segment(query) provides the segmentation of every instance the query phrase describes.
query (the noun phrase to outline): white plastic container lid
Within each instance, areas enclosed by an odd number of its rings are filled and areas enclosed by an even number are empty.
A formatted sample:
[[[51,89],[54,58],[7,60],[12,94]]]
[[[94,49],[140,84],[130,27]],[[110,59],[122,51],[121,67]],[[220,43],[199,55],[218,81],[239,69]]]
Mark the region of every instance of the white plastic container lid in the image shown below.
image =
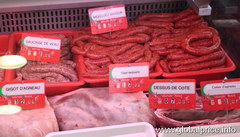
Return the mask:
[[[66,131],[58,132],[54,132],[50,133],[45,137],[156,137],[155,131],[152,125],[148,123],[144,122],[139,122],[141,123],[135,123],[119,125],[110,126],[93,128],[83,129]]]

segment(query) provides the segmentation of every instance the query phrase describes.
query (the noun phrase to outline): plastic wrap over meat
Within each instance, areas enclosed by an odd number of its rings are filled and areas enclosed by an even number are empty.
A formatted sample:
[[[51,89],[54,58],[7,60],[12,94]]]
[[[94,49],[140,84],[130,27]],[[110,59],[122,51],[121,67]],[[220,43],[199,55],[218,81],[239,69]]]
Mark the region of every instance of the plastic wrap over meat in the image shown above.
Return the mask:
[[[197,108],[195,109],[191,109],[187,110],[185,109],[175,110],[159,109],[155,111],[155,115],[157,123],[158,124],[162,127],[173,127],[192,126],[196,126],[212,124],[227,123],[236,122],[240,122],[240,109],[230,110],[209,111],[204,111],[203,108],[201,100],[199,99],[197,102]]]
[[[153,115],[153,111],[150,110],[148,106],[148,100],[144,93],[140,92],[136,93],[119,93],[109,94],[108,88],[83,88],[72,92],[62,95],[52,97],[48,98],[48,99],[53,107],[59,124],[60,130],[68,130],[86,128],[91,128],[96,127],[113,125],[129,123],[138,122],[146,122],[150,123],[154,125]]]
[[[0,137],[45,137],[48,133],[57,131],[59,130],[56,118],[53,110],[50,106],[48,102],[45,107],[45,108],[29,110],[22,111],[16,114],[8,115],[0,115]]]

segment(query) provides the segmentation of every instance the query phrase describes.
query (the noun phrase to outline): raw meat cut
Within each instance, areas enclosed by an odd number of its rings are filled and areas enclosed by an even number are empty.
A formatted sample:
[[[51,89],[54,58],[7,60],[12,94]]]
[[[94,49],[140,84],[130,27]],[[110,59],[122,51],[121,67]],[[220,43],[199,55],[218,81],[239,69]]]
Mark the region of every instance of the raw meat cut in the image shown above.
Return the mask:
[[[48,133],[58,131],[59,129],[58,127],[56,118],[53,110],[50,106],[48,102],[47,101],[45,108],[29,110],[25,110],[20,112],[16,114],[8,115],[0,115],[0,137],[45,137]]]
[[[240,109],[230,110],[206,111],[203,110],[201,99],[198,97],[196,109],[191,109],[187,110],[183,109],[177,110],[159,109],[155,111],[156,122],[162,127],[172,127],[191,126],[196,126],[210,124],[226,123],[233,122],[240,122]]]
[[[4,69],[0,69],[0,81],[4,81],[4,74],[5,70]]]
[[[150,123],[154,125],[153,115],[153,111],[150,110],[148,106],[148,100],[146,96],[143,92],[133,93],[116,93],[110,94],[107,87],[105,88],[84,88],[62,95],[47,98],[53,107],[59,124],[60,130],[67,130],[88,128],[113,125],[129,123],[138,122],[146,122]]]

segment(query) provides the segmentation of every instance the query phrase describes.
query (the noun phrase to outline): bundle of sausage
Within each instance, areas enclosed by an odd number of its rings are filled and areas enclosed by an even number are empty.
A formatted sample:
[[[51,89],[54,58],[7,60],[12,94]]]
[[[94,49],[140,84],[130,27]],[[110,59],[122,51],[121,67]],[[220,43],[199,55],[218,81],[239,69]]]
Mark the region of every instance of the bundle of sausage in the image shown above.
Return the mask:
[[[76,63],[71,60],[72,56],[70,50],[70,43],[71,39],[70,37],[66,37],[63,35],[54,35],[59,37],[62,39],[61,50],[60,59],[60,63],[37,62],[33,61],[28,61],[28,64],[22,68],[16,70],[17,74],[17,76],[16,80],[20,81],[23,80],[44,80],[48,83],[54,83],[65,82],[78,81],[78,77],[76,71],[75,72]]]
[[[82,76],[86,77],[97,78],[101,78],[108,77],[108,67],[110,64],[114,64],[142,62],[149,62],[150,66],[150,71],[154,71],[156,65],[159,60],[159,55],[151,51],[148,46],[147,42],[151,40],[150,34],[154,31],[152,28],[144,26],[134,26],[124,30],[118,31],[111,33],[96,35],[92,35],[89,28],[83,28],[78,32],[78,36],[72,41],[74,46],[73,45],[72,51],[74,54],[78,54],[84,56],[84,61],[86,68],[86,73]]]
[[[149,13],[141,15],[136,19],[135,23],[136,25],[145,26],[155,27],[153,32],[151,35],[153,39],[149,43],[151,51],[158,53],[162,57],[160,63],[161,66],[164,72],[182,72],[199,70],[225,67],[225,53],[220,48],[220,39],[216,30],[208,26],[208,25],[201,17],[194,13],[193,9],[189,9],[176,13]]]

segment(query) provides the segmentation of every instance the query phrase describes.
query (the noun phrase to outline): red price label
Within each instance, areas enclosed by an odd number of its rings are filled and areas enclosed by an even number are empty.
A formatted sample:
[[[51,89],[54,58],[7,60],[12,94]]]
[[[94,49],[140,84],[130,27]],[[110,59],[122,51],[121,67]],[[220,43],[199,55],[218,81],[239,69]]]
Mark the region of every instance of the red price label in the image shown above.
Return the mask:
[[[109,90],[111,93],[126,92],[132,92],[143,91],[148,89],[149,71],[149,64],[147,63],[134,63],[130,64],[113,64],[109,66],[110,77],[109,80]]]
[[[50,62],[55,63],[59,62],[60,58],[60,54],[61,40],[59,37],[50,36],[46,36],[33,34],[28,34],[24,33],[22,36],[22,40],[21,45],[20,55],[25,57],[28,60],[39,61],[46,62]]]
[[[97,8],[92,8],[88,10],[90,21],[91,28],[92,34],[96,34],[115,31],[122,29],[126,29],[128,26],[128,24],[126,16],[125,5],[121,4],[120,5],[116,5],[103,7]]]
[[[44,81],[40,80],[38,81],[32,81],[12,82],[1,82],[0,85],[1,89],[0,90],[0,105],[15,105],[19,106],[23,109],[28,109],[43,108],[45,105],[45,85]]]
[[[150,80],[149,85],[150,85],[149,90],[149,102],[150,108],[157,109],[192,109],[196,107],[196,97],[195,84],[195,80],[191,79],[180,79],[182,80],[176,79],[171,80],[167,79],[152,79],[154,80]]]
[[[200,83],[201,87],[202,97],[203,104],[203,108],[205,111],[218,110],[237,109],[239,109],[240,107],[240,79],[228,79],[230,80],[226,80],[208,81],[202,82]]]

